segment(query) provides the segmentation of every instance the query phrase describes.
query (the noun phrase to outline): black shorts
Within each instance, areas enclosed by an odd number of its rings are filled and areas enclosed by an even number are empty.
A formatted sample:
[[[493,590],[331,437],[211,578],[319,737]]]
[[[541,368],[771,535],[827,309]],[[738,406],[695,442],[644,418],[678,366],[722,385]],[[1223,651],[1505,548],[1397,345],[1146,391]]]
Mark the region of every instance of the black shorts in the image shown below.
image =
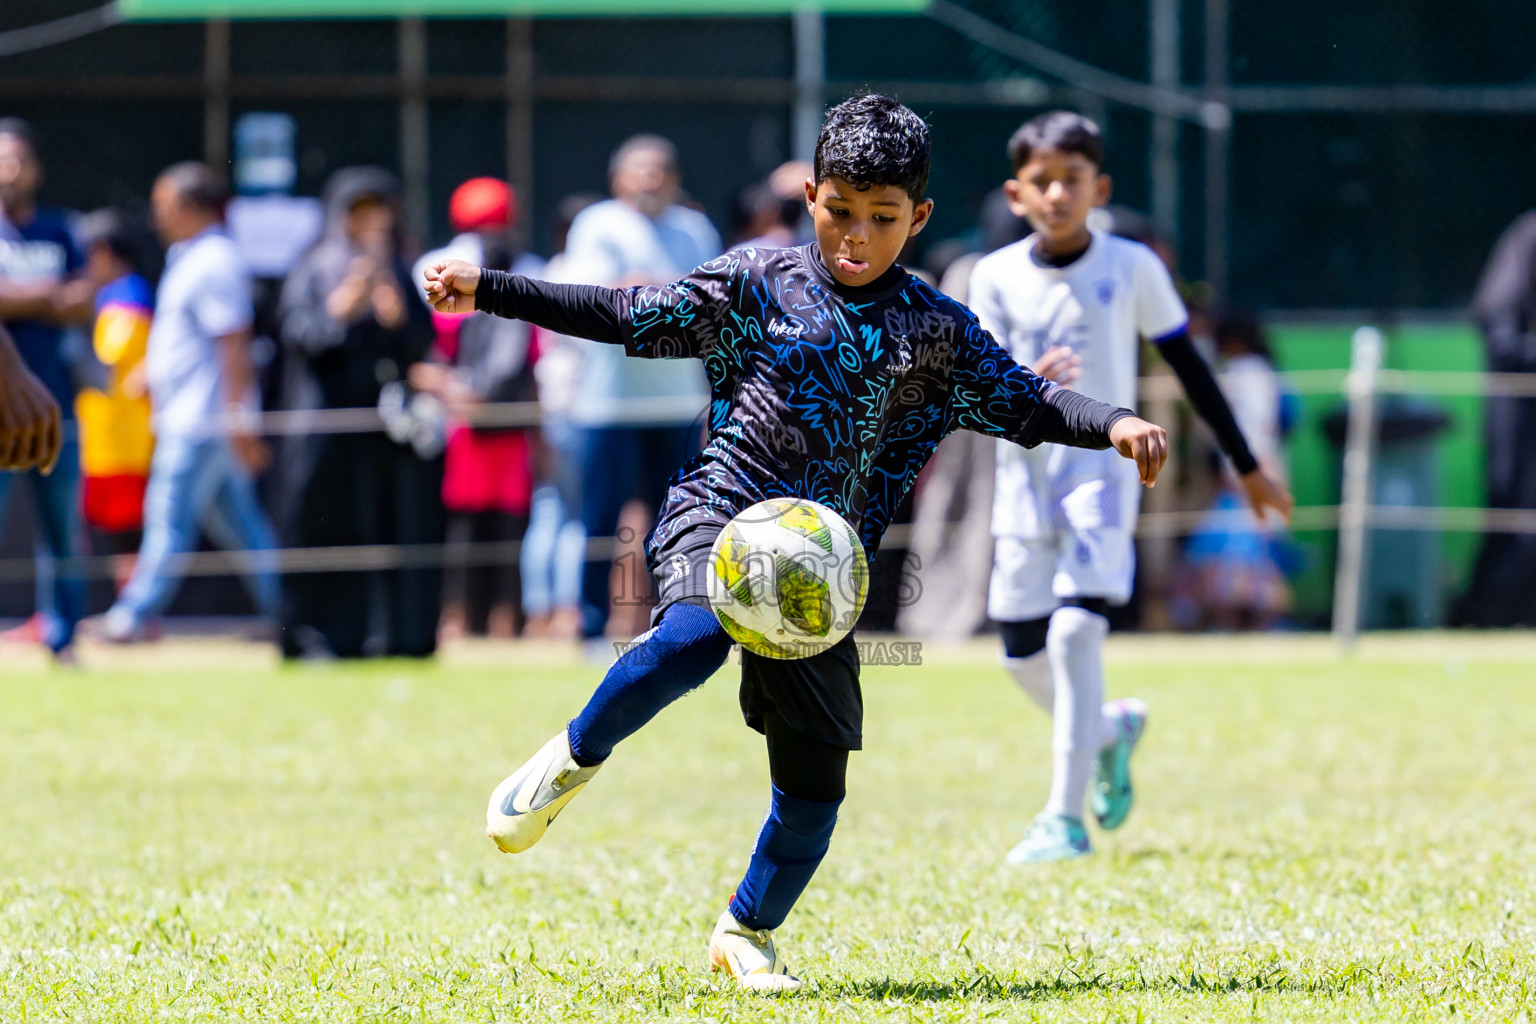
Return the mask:
[[[742,649],[740,703],[746,724],[762,734],[765,715],[777,714],[795,730],[845,750],[862,750],[863,701],[859,679],[860,665],[853,632],[824,652],[802,659],[779,659],[764,657]],[[683,601],[709,608],[708,588],[709,558],[715,538],[724,524],[703,524],[674,537],[657,555],[653,573],[659,597],[650,619],[653,627],[669,605]]]

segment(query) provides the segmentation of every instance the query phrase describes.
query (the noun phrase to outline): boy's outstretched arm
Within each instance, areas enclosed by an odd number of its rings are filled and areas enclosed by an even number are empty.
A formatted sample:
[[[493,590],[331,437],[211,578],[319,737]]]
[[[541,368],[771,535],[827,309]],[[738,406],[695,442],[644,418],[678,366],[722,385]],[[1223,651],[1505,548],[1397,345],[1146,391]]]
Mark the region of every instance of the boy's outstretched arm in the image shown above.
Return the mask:
[[[1273,509],[1289,524],[1294,500],[1288,490],[1271,471],[1260,465],[1252,454],[1232,411],[1209,366],[1196,348],[1186,331],[1181,331],[1157,343],[1158,349],[1178,377],[1192,405],[1215,434],[1222,449],[1232,461],[1254,513],[1263,519],[1266,509]]]
[[[720,326],[729,304],[730,280],[738,263],[731,253],[698,267],[672,284],[614,288],[545,282],[515,274],[475,267],[462,261],[438,261],[424,271],[427,302],[440,312],[457,313],[481,311],[526,321],[562,334],[623,346],[628,356],[644,358],[704,358],[720,340]]]
[[[439,312],[450,313],[488,312],[503,317],[520,319],[557,332],[601,342],[623,344],[625,292],[618,289],[546,282],[507,272],[483,269],[463,261],[449,260],[434,263],[425,270],[425,291],[428,303]]]
[[[1147,487],[1154,487],[1156,479],[1167,460],[1168,446],[1166,434],[1163,428],[1134,416],[1117,419],[1110,429],[1111,444],[1122,456],[1136,462],[1140,481]]]
[[[1167,461],[1168,447],[1164,429],[1136,417],[1130,410],[1100,402],[1061,386],[1018,364],[971,316],[961,323],[953,339],[955,355],[951,376],[950,427],[968,429],[1003,438],[1028,447],[1047,442],[1092,449],[1114,448],[1124,457],[1136,462],[1141,483],[1151,487]]]
[[[1137,417],[1128,410],[1100,402],[1037,377],[1044,389],[1042,407],[1035,417],[1034,430],[1037,440],[1081,447],[1113,447],[1124,457],[1136,462],[1140,481],[1147,487],[1153,486],[1167,459],[1169,449],[1164,429]],[[1021,374],[1035,376],[1030,370],[1019,367]]]

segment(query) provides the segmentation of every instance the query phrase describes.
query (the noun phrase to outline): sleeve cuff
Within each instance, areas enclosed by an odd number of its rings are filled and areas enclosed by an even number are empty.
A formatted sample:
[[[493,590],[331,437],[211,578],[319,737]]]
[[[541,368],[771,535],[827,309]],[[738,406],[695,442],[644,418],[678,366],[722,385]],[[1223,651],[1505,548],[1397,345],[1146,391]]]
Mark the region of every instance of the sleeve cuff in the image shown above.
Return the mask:
[[[498,305],[496,298],[501,283],[499,279],[501,272],[493,270],[482,268],[480,280],[476,288],[474,299],[474,307],[476,311],[494,313]]]

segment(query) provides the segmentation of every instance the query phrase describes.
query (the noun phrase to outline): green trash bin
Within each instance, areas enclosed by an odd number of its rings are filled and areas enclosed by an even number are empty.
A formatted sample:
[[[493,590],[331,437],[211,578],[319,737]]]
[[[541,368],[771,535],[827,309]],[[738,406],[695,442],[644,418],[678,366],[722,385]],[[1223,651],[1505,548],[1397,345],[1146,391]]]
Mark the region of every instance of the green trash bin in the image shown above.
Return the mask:
[[[1362,596],[1362,629],[1436,628],[1445,625],[1445,593],[1439,531],[1434,529],[1370,528]],[[1372,476],[1371,502],[1374,506],[1434,508],[1440,504],[1436,439],[1452,424],[1449,416],[1439,407],[1423,401],[1393,397],[1382,400],[1379,407],[1378,438]],[[1334,446],[1338,476],[1342,477],[1342,455],[1348,410],[1342,408],[1327,417],[1323,428]]]

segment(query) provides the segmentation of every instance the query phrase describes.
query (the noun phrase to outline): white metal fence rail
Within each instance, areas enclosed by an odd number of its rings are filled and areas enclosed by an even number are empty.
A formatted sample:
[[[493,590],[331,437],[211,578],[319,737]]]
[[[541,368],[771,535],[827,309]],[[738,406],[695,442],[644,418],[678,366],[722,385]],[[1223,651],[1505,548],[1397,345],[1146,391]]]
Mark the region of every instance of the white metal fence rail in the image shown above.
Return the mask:
[[[1289,391],[1301,395],[1341,395],[1348,408],[1340,505],[1299,506],[1293,513],[1293,531],[1339,531],[1332,631],[1342,647],[1349,650],[1358,634],[1369,534],[1373,530],[1424,530],[1536,534],[1536,510],[1372,505],[1370,498],[1380,394],[1536,397],[1536,375],[1395,370],[1382,368],[1385,339],[1374,326],[1354,332],[1351,369],[1299,371],[1281,374]],[[189,553],[181,558],[180,571],[190,577],[234,574],[255,558],[283,573],[366,571],[410,567],[515,564],[521,557],[522,541],[403,545],[369,545],[282,549],[263,553],[228,551]],[[376,408],[264,412],[260,417],[260,431],[272,437],[365,433],[386,429]],[[1136,534],[1144,538],[1180,536],[1223,518],[1205,509],[1141,513]],[[539,426],[545,414],[538,402],[484,404],[466,415],[465,422],[485,429]],[[635,399],[622,404],[624,422],[638,424],[676,422],[680,414],[675,399]],[[54,567],[95,579],[112,576],[115,556],[80,556]],[[1178,399],[1183,391],[1172,374],[1142,377],[1138,394],[1143,401]],[[33,580],[37,568],[31,558],[0,559],[0,583]],[[611,559],[623,548],[616,537],[588,538],[587,560]],[[882,546],[901,549],[909,544],[911,527],[899,524],[888,529]],[[1248,512],[1227,513],[1234,528],[1252,522]],[[702,423],[704,409],[690,410]],[[210,433],[217,433],[223,425],[210,423]]]

